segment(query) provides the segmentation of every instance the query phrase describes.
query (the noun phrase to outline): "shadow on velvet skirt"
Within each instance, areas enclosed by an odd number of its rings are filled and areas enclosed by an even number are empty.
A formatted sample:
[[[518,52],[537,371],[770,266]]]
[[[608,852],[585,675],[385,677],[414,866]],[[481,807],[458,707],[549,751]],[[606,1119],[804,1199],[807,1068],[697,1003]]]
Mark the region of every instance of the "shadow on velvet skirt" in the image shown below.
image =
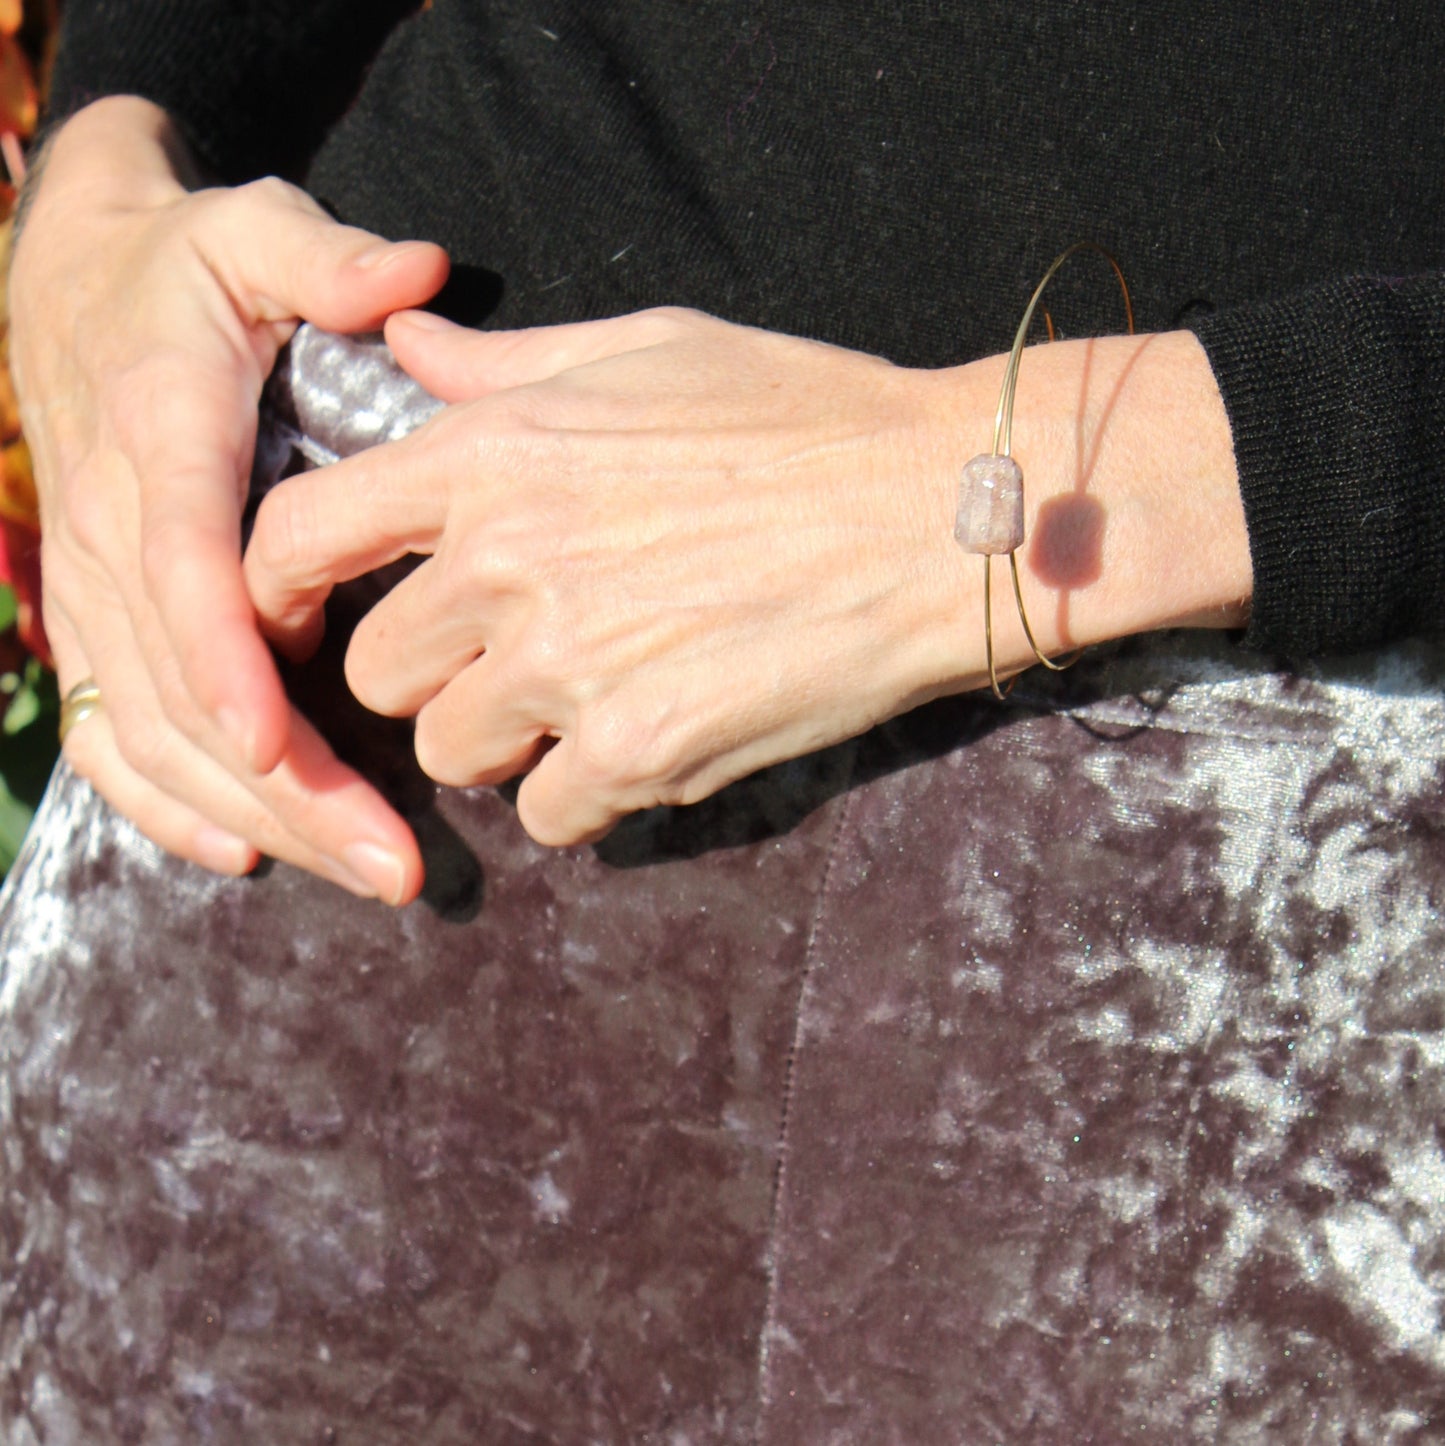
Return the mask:
[[[1003,709],[984,696],[943,700],[840,747],[766,772],[697,807],[634,817],[600,846],[548,852],[524,836],[506,790],[440,791],[416,772],[406,730],[349,702],[333,654],[289,680],[336,747],[383,784],[419,831],[430,873],[423,899],[397,913],[281,866],[225,881],[161,855],[62,766],[0,905],[0,1437],[30,1443],[561,1443],[809,1443],[1424,1442],[1445,1436],[1445,808],[1445,652],[1419,643],[1301,675],[1183,635],[1097,656],[1062,680],[1028,679]],[[269,390],[256,485],[408,430],[433,410],[378,346],[302,331]],[[361,581],[338,599],[331,632],[343,634],[383,583]]]

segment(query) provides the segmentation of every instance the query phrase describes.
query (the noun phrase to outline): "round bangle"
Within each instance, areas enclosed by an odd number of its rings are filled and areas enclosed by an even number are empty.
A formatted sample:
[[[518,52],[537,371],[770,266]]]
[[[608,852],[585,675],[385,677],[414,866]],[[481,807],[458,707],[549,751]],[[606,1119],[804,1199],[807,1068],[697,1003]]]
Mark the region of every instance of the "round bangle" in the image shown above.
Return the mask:
[[[1014,408],[1018,376],[1028,331],[1045,288],[1069,258],[1083,250],[1095,251],[1109,263],[1120,285],[1125,306],[1127,334],[1135,333],[1132,301],[1122,270],[1112,254],[1093,241],[1074,243],[1056,257],[1032,293],[1017,330],[1004,373],[994,427],[993,451],[973,457],[962,469],[954,533],[961,548],[983,556],[985,644],[990,685],[996,698],[1002,701],[1013,686],[1013,676],[1000,686],[993,641],[991,586],[991,558],[1005,554],[1009,559],[1015,603],[1027,640],[1037,662],[1054,671],[1062,671],[1078,660],[1083,649],[1061,662],[1048,658],[1038,645],[1027,616],[1020,583],[1016,551],[1024,542],[1023,470],[1011,454]]]

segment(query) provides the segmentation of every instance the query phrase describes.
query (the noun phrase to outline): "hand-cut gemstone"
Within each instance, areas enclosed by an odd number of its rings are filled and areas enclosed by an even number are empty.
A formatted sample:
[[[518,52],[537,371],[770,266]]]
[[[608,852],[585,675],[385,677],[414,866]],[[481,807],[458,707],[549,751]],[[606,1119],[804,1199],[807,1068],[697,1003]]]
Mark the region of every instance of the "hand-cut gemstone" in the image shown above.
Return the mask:
[[[1017,549],[1024,539],[1023,475],[1020,467],[1011,457],[984,453],[973,458],[963,467],[955,527],[955,538],[966,551],[981,554],[1007,554]]]

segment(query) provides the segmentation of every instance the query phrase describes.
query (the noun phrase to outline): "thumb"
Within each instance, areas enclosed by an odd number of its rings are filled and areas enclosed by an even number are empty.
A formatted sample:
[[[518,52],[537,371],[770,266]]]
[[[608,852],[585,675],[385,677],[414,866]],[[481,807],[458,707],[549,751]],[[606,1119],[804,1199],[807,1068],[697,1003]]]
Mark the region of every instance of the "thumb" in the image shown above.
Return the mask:
[[[610,318],[508,331],[480,331],[458,326],[430,313],[405,311],[388,319],[385,336],[400,366],[431,394],[448,403],[472,400],[496,391],[544,381],[576,367],[671,340],[692,323],[692,314],[674,308],[662,308]]]
[[[268,178],[224,193],[203,215],[194,238],[198,252],[226,288],[245,319],[252,324],[308,321],[327,330],[346,332],[376,329],[393,311],[422,304],[442,288],[450,265],[443,248],[424,241],[388,242],[368,232],[336,222],[299,188]]]

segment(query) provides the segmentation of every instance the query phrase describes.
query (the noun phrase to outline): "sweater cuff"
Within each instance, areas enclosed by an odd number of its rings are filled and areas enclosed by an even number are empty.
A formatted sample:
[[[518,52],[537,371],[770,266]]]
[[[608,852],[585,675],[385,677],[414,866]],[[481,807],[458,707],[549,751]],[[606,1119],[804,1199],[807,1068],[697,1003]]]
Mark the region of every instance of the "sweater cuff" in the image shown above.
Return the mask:
[[[1445,427],[1445,276],[1431,275],[1401,279],[1347,278],[1280,300],[1222,311],[1192,324],[1212,364],[1231,425],[1253,562],[1254,590],[1247,644],[1299,657],[1367,647],[1438,626],[1445,615],[1445,488],[1439,440]]]

